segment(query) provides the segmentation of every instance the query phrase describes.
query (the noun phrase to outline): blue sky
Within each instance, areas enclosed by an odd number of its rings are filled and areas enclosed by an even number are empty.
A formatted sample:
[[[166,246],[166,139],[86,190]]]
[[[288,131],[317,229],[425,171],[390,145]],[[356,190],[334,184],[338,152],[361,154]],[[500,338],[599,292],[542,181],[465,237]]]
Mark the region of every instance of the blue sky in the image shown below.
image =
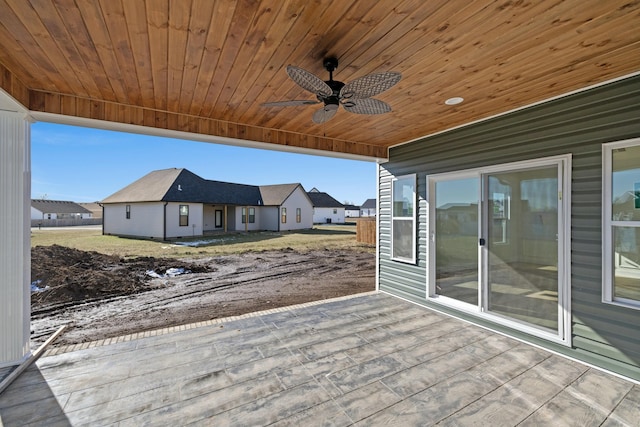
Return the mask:
[[[118,132],[38,122],[32,125],[31,133],[32,147],[32,198],[42,198],[80,202],[99,201],[150,172],[154,170],[170,168],[185,168],[206,179],[256,185],[293,183],[300,182],[307,191],[315,187],[343,203],[347,201],[359,205],[367,199],[376,197],[376,163],[239,147]]]

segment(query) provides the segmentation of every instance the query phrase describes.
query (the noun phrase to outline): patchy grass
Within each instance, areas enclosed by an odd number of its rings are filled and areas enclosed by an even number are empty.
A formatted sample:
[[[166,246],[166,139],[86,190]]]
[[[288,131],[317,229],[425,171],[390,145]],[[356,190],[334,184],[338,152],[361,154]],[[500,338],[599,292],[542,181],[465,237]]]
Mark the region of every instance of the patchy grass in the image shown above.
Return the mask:
[[[39,230],[32,229],[31,242],[32,246],[48,246],[56,244],[77,249],[124,257],[150,256],[157,257],[201,257],[257,251],[276,250],[290,248],[301,252],[328,248],[357,250],[363,252],[374,252],[374,248],[356,242],[356,227],[352,225],[319,225],[310,230],[283,232],[274,232],[270,231],[260,232],[218,234],[165,241],[161,241],[103,236],[100,229],[78,229],[68,228],[60,229],[50,228]]]

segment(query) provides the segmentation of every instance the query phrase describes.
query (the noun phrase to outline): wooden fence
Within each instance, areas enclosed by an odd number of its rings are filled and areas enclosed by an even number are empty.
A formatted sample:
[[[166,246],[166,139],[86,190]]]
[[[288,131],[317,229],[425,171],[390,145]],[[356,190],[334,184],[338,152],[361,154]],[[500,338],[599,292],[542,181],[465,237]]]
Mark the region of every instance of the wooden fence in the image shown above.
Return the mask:
[[[357,242],[372,245],[376,245],[376,222],[375,218],[357,218],[356,238]]]

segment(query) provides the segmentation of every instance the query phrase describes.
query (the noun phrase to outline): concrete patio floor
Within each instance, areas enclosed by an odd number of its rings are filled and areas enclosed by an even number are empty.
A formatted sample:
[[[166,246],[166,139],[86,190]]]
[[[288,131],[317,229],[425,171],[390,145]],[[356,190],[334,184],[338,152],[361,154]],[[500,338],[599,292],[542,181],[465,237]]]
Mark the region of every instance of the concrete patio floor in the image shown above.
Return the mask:
[[[49,426],[104,425],[133,426],[149,425],[260,426],[371,425],[418,426],[435,425],[546,426],[640,426],[640,386],[581,364],[381,293],[352,297],[151,332],[51,351],[22,374],[0,397],[0,426],[45,425]]]

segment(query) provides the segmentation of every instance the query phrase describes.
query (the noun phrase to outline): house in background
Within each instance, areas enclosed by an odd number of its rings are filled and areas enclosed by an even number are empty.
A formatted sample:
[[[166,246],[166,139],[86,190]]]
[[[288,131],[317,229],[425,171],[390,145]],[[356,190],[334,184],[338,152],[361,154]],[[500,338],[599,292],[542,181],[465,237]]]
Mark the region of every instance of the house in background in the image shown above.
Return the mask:
[[[153,171],[102,201],[104,209],[103,234],[161,239],[200,236],[207,232],[222,231],[256,231],[261,230],[282,231],[312,228],[313,205],[301,184],[290,184],[258,186],[207,180],[185,169],[174,168]]]
[[[325,192],[321,192],[315,187],[307,193],[313,204],[313,223],[317,224],[324,223],[338,223],[343,224],[345,221],[345,209],[344,205]]]
[[[92,218],[92,212],[76,203],[71,201],[66,201],[39,199],[31,199],[31,220],[71,220]]]
[[[97,202],[85,202],[81,203],[78,203],[78,205],[90,211],[91,213],[91,217],[94,218],[102,218],[102,206]]]
[[[363,217],[375,217],[376,215],[376,199],[368,199],[361,205],[360,212],[360,216]]]
[[[360,208],[359,206],[351,205],[344,205],[345,213],[345,218],[356,218],[360,217]]]

